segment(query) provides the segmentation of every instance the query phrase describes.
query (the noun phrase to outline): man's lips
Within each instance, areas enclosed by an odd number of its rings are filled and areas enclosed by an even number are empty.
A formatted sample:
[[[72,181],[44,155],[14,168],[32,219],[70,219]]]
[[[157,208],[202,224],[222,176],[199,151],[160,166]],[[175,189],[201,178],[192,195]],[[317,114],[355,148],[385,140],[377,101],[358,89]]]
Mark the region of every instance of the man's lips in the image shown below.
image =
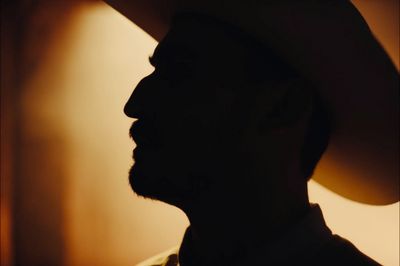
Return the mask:
[[[133,123],[129,131],[129,133],[130,137],[134,140],[137,146],[142,146],[154,149],[158,149],[161,145],[161,142],[159,133],[153,125],[147,124],[146,125],[141,121],[143,120],[138,120],[134,122]]]

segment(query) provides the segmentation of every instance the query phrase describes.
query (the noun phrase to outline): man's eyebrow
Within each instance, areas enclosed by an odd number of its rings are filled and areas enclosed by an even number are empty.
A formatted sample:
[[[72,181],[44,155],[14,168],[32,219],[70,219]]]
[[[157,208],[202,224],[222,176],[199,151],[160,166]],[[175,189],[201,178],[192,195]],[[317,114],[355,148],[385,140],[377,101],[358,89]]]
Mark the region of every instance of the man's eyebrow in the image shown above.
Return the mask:
[[[156,67],[156,66],[159,61],[160,55],[160,51],[161,47],[159,46],[157,46],[154,51],[152,55],[150,55],[148,59],[149,59],[150,64],[154,67]]]
[[[157,63],[155,58],[154,55],[154,54],[150,56],[149,57],[148,59],[151,66],[156,67]]]

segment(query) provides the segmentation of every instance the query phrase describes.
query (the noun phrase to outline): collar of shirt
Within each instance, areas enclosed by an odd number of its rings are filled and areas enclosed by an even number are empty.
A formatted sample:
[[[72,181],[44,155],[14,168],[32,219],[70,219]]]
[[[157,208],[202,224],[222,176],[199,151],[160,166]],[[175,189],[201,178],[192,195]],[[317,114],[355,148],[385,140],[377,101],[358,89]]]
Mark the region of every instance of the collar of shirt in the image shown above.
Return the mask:
[[[313,257],[323,245],[327,243],[332,238],[332,231],[326,226],[321,209],[317,204],[312,204],[310,210],[306,216],[297,223],[294,227],[290,228],[278,239],[273,243],[264,245],[263,247],[252,250],[239,250],[235,251],[235,257],[227,258],[219,258],[219,262],[215,261],[208,263],[208,265],[228,265],[232,266],[241,265],[258,265],[267,263],[271,265],[284,265],[291,264],[291,261],[295,262],[302,261],[307,261]],[[182,266],[190,265],[191,266],[204,265],[204,262],[200,262],[200,258],[201,254],[196,256],[191,251],[190,226],[186,231],[182,244],[179,251],[179,260]]]
[[[209,265],[227,265],[231,266],[248,265],[306,265],[304,263],[311,260],[316,254],[328,241],[332,239],[332,233],[326,224],[320,207],[316,204],[312,204],[310,210],[307,215],[294,226],[290,228],[277,240],[271,244],[267,244],[260,248],[244,252],[238,252],[234,258],[227,258],[221,261],[209,263]],[[138,266],[195,266],[200,265],[204,266],[198,257],[193,254],[190,247],[190,226],[186,231],[180,248],[175,247],[137,265]],[[179,263],[178,260],[178,252],[179,254]]]

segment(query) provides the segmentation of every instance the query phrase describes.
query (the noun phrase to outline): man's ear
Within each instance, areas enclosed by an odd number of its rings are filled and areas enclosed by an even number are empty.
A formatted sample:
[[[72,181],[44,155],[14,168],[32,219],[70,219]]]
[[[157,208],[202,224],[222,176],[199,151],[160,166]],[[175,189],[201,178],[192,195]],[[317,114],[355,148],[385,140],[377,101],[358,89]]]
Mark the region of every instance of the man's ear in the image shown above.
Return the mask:
[[[313,92],[311,84],[303,79],[297,78],[299,79],[294,79],[283,82],[273,89],[273,94],[269,93],[269,97],[273,97],[273,102],[271,102],[271,98],[262,100],[264,93],[262,92],[257,102],[263,101],[268,102],[263,109],[262,105],[258,107],[261,116],[258,122],[258,128],[261,133],[265,133],[270,131],[293,127],[297,125],[302,119],[307,118],[310,114],[312,107]]]

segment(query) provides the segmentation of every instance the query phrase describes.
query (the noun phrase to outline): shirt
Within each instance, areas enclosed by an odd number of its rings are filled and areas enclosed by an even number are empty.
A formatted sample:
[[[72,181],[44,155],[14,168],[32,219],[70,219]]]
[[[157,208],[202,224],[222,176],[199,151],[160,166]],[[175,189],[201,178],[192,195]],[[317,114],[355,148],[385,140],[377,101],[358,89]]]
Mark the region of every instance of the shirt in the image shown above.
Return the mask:
[[[322,265],[326,266],[341,265],[380,265],[357,249],[351,242],[337,235],[332,234],[331,230],[326,225],[321,209],[317,204],[313,204],[307,215],[294,226],[290,228],[278,239],[271,244],[267,244],[261,248],[247,252],[240,257],[229,261],[219,261],[214,264],[207,264],[219,266],[225,265],[234,266],[242,266],[249,265],[254,266],[281,265]],[[188,244],[190,236],[190,226],[186,231],[181,247],[175,247],[143,262],[136,266],[183,266],[202,265],[199,261],[190,254],[190,244]]]

